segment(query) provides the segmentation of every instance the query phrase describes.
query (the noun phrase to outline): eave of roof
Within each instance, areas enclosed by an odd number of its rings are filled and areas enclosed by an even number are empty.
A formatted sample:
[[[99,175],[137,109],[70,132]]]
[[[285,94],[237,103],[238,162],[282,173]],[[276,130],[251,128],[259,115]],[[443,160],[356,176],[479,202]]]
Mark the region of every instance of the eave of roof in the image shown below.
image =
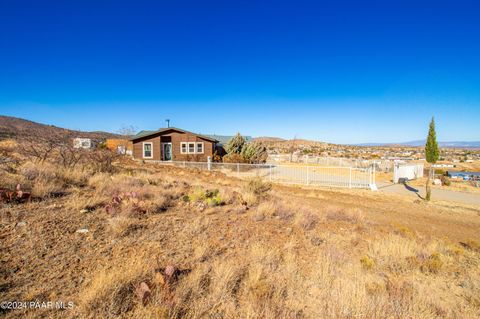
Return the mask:
[[[164,131],[171,130],[175,130],[180,132],[192,134],[207,140],[217,143],[219,142],[217,139],[207,136],[195,133],[181,129],[173,127],[169,127],[167,128],[163,128],[156,131],[141,131],[130,139],[132,141],[145,137],[164,132]]]

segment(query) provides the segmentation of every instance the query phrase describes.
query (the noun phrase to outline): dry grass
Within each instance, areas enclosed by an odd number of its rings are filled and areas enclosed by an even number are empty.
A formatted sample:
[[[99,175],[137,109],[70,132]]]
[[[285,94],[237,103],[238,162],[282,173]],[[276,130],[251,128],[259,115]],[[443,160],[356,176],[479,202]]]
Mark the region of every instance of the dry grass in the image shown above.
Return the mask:
[[[472,318],[480,314],[480,258],[478,230],[480,211],[444,206],[426,206],[364,192],[321,191],[274,187],[260,180],[242,182],[216,173],[125,163],[117,167],[116,173],[63,172],[53,166],[26,164],[11,178],[24,180],[27,187],[38,187],[35,191],[42,200],[23,204],[1,206],[2,276],[0,284],[5,300],[74,301],[74,310],[36,310],[8,311],[3,314],[10,318],[21,316],[65,318],[430,318]],[[151,298],[144,306],[134,291],[144,281],[151,290]],[[178,269],[171,282],[165,279],[164,270],[170,264]],[[61,198],[48,196],[57,191],[66,192]],[[77,229],[88,229],[88,233],[76,233]],[[416,218],[401,219],[414,213]]]
[[[123,262],[101,270],[95,273],[90,283],[86,285],[85,289],[80,292],[78,297],[79,303],[78,307],[80,312],[83,316],[94,318],[100,317],[105,318],[115,318],[132,310],[136,304],[136,300],[132,297],[136,288],[134,287],[151,275],[154,270],[152,264],[148,262],[142,255],[135,258],[123,261]]]

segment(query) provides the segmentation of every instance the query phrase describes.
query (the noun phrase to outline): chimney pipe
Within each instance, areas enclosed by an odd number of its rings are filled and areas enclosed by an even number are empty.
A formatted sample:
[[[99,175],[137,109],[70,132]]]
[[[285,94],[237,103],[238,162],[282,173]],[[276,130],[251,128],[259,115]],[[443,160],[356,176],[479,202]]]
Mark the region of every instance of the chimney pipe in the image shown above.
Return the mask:
[[[170,119],[166,119],[167,128],[171,127],[170,126]]]

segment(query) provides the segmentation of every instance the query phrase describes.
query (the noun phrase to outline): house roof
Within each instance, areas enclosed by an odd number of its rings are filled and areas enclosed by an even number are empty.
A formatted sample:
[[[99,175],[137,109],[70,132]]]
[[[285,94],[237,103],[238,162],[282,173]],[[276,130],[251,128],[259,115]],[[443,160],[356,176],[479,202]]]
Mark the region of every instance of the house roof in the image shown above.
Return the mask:
[[[222,135],[218,135],[212,134],[214,135],[204,135],[206,136],[217,140],[219,144],[223,145],[227,144],[229,140],[233,138],[235,136]],[[241,136],[248,142],[249,142],[254,139],[250,136]]]
[[[137,139],[145,137],[156,134],[161,133],[168,130],[175,130],[180,132],[192,134],[211,141],[216,143],[220,141],[212,137],[207,135],[203,135],[191,132],[181,129],[173,127],[169,127],[167,128],[162,128],[158,130],[155,131],[143,130],[138,133],[134,136],[129,139],[132,141],[137,140]]]

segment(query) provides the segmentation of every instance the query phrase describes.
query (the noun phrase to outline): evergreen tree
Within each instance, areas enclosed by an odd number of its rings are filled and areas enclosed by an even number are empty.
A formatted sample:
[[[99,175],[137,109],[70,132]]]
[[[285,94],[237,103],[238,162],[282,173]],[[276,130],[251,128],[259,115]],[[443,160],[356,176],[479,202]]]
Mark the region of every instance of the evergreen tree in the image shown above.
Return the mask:
[[[268,156],[266,148],[264,145],[258,142],[251,142],[246,144],[245,144],[241,152],[241,154],[244,160],[250,163],[265,163]]]
[[[425,147],[425,154],[426,160],[430,165],[429,172],[427,180],[426,189],[426,200],[429,201],[431,197],[431,192],[430,179],[432,175],[433,164],[435,164],[439,157],[439,151],[438,144],[436,139],[436,135],[434,118],[433,116],[429,126],[429,130],[427,139]]]
[[[266,148],[264,145],[258,142],[246,142],[245,138],[240,135],[238,132],[233,138],[229,140],[225,146],[225,150],[227,153],[223,158],[223,162],[236,163],[265,163],[268,156]]]
[[[225,146],[225,151],[229,154],[240,154],[246,142],[244,138],[239,134],[241,133],[237,133],[233,138],[229,140]]]

